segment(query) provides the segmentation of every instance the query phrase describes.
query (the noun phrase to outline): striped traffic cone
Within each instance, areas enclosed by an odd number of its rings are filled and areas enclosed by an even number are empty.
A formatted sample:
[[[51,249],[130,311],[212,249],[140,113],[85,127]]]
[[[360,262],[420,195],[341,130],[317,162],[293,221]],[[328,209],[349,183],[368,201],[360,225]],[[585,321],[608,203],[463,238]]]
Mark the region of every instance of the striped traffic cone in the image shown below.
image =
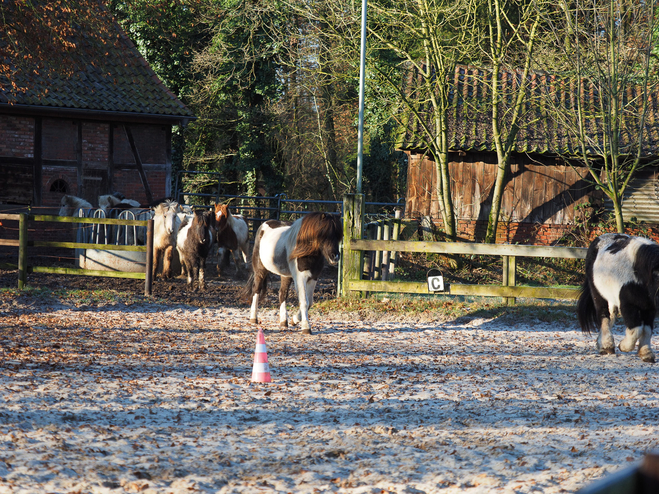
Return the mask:
[[[259,328],[257,336],[252,377],[252,382],[271,382],[271,378],[270,374],[265,341],[263,332],[261,328]]]

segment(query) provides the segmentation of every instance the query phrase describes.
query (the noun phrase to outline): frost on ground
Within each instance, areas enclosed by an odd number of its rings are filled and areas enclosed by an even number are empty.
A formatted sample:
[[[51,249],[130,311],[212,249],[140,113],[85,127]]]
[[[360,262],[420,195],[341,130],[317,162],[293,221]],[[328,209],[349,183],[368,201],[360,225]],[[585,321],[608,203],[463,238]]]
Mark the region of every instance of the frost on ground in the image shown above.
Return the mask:
[[[636,354],[595,355],[593,336],[582,335],[574,324],[504,321],[476,319],[465,322],[371,322],[339,315],[313,318],[315,334],[307,338],[294,329],[278,332],[276,312],[263,312],[263,324],[273,383],[250,384],[257,327],[248,324],[248,309],[118,305],[96,308],[27,304],[16,299],[0,301],[0,493],[220,492],[282,492],[409,493],[572,492],[619,469],[634,464],[659,443],[659,367],[641,362]]]

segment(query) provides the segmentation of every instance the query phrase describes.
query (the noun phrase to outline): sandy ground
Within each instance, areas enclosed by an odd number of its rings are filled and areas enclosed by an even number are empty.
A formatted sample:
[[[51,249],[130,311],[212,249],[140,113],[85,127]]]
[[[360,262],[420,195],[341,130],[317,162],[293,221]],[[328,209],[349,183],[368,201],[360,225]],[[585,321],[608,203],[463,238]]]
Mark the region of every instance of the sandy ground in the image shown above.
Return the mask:
[[[303,336],[296,330],[278,331],[275,310],[264,311],[262,320],[273,383],[250,383],[257,328],[248,323],[248,308],[153,304],[64,305],[45,298],[0,294],[0,493],[178,493],[201,492],[238,493],[272,492],[411,493],[485,493],[570,492],[636,462],[659,444],[659,364],[642,363],[636,354],[595,355],[593,337],[582,335],[574,324],[464,318],[459,321],[364,320],[346,313],[318,319],[311,312],[314,336]],[[616,338],[619,342],[623,328],[617,325]]]

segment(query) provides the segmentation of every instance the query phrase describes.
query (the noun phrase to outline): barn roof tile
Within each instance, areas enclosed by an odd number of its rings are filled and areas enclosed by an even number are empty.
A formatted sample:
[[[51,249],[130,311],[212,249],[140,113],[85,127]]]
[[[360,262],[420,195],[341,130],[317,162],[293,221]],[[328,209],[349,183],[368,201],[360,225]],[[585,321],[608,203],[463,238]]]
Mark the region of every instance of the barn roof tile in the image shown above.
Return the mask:
[[[566,108],[574,105],[575,95],[579,92],[574,86],[574,81],[547,74],[532,74],[524,114],[516,142],[516,151],[521,153],[575,155],[579,153],[579,142],[554,110],[549,111],[550,99]],[[450,149],[466,151],[495,151],[491,118],[490,90],[491,72],[468,66],[456,66],[449,97],[450,109],[448,116],[448,125]],[[644,156],[659,156],[659,95],[656,91],[649,94],[649,106],[645,124],[646,136]],[[398,149],[423,152],[428,148],[422,127],[418,119],[406,113],[407,124],[403,128],[397,144]],[[622,121],[621,140],[621,153],[624,154],[636,144],[634,137],[639,126],[638,112],[629,112]],[[587,152],[599,155],[604,145],[602,141],[601,119],[590,117],[586,122],[591,145]],[[588,115],[597,115],[597,91],[593,85],[586,84],[581,91],[583,104],[587,107]],[[514,87],[521,76],[519,72],[504,72],[501,77],[502,87]],[[641,88],[632,86],[626,89],[625,102],[638,101],[642,95]],[[428,123],[432,121],[432,109],[420,102],[419,113]],[[414,78],[419,74],[413,74],[407,79],[408,91],[413,91]]]
[[[54,34],[46,29],[23,29],[24,26],[34,26],[36,17],[42,14],[40,10],[49,3],[44,0],[29,2],[10,2],[2,5],[2,31],[9,34],[0,39],[0,57],[9,63],[0,65],[0,106],[10,105],[52,109],[114,112],[185,121],[195,116],[161,81],[99,0],[69,0],[67,8],[56,14],[62,25],[76,27],[63,34],[66,44],[54,43],[55,49],[43,48],[51,41],[45,38]],[[28,39],[40,36],[44,39]]]

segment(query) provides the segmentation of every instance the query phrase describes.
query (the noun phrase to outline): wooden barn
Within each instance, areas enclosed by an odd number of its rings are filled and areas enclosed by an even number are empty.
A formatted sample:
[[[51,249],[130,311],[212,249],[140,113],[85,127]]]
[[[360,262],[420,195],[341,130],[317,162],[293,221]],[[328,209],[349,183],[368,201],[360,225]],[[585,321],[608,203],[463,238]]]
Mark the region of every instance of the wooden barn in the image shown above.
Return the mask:
[[[593,186],[586,166],[564,161],[564,157],[576,154],[571,144],[551,120],[535,113],[533,117],[533,124],[524,126],[519,132],[502,203],[497,243],[549,244],[561,238],[587,212],[580,204],[591,203],[606,210],[612,210],[612,205]],[[491,205],[497,167],[497,158],[492,139],[492,128],[486,101],[489,95],[484,72],[475,68],[458,66],[455,72],[452,111],[449,117],[451,186],[459,238],[480,241],[484,239]],[[397,146],[408,155],[406,213],[408,217],[431,217],[434,223],[442,225],[436,192],[437,178],[435,163],[427,154],[418,129],[409,124]],[[632,217],[651,223],[659,223],[659,185],[657,167],[647,167],[638,173],[625,195],[622,211],[626,221]],[[535,90],[551,82],[548,76],[532,75]],[[652,155],[647,157],[648,163],[659,156],[659,138],[649,144]],[[504,76],[510,85],[516,74],[507,72]]]
[[[8,3],[2,7],[3,40],[0,44],[0,54],[10,64],[0,66],[0,210],[14,212],[26,206],[56,211],[64,194],[79,196],[96,206],[99,195],[118,192],[145,205],[171,194],[172,157],[171,152],[172,126],[185,125],[194,115],[160,80],[99,0],[79,0],[53,11],[45,1]]]

